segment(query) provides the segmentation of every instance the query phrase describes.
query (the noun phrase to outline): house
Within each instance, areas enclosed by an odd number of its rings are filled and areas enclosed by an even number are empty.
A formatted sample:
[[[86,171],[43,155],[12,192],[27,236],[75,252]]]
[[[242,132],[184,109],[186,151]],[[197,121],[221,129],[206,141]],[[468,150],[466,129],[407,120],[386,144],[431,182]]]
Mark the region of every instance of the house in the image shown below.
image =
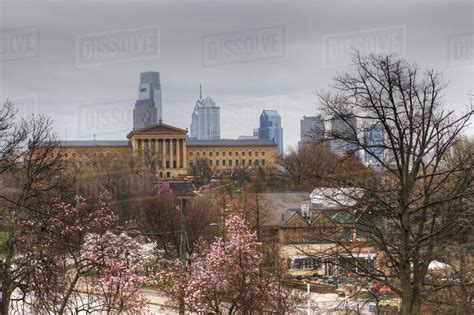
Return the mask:
[[[335,276],[350,272],[357,272],[357,268],[374,267],[376,254],[358,234],[356,213],[357,207],[357,198],[362,196],[363,191],[355,188],[318,188],[311,192],[264,193],[260,197],[268,212],[267,229],[278,244],[278,249],[281,259],[287,262],[288,270],[291,275],[322,276]]]

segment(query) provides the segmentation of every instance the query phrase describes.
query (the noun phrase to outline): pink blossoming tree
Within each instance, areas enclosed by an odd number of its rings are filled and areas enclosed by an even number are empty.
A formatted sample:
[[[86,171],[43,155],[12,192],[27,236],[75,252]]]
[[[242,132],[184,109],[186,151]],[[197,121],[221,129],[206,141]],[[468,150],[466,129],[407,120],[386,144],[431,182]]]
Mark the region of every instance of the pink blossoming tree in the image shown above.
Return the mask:
[[[241,217],[233,215],[226,222],[226,239],[218,238],[210,245],[200,242],[197,246],[197,252],[190,257],[189,275],[175,281],[176,291],[184,286],[185,302],[190,310],[198,312],[213,312],[217,314],[245,314],[258,313],[266,311],[274,311],[275,299],[285,298],[285,303],[276,303],[287,308],[295,308],[300,301],[299,295],[289,294],[289,290],[282,291],[277,279],[263,269],[263,248],[261,243],[257,241],[256,233],[251,231]],[[290,311],[293,309],[286,309],[283,311]]]

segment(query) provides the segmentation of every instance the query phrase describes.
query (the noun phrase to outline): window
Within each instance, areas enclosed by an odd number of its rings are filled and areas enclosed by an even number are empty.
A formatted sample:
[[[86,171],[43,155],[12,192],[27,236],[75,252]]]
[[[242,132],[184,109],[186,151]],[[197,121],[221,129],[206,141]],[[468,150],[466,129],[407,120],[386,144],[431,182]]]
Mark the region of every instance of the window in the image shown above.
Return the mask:
[[[170,172],[166,172],[166,177],[170,178],[171,177]]]
[[[272,127],[272,121],[269,121],[269,126]]]
[[[174,160],[173,163],[173,168],[177,168],[177,161]]]
[[[245,160],[242,160],[242,166],[245,166]]]
[[[248,152],[250,153],[247,155],[252,156],[252,152]]]
[[[200,156],[200,152],[197,152],[197,156],[199,157]]]
[[[245,156],[245,152],[242,152],[242,156]]]
[[[306,257],[290,257],[288,260],[289,268],[294,270],[295,269],[316,269],[320,267],[320,264],[316,258]]]
[[[257,158],[258,156],[258,152],[256,150],[255,155]]]
[[[170,162],[168,159],[166,162],[166,168],[170,168]]]
[[[189,155],[190,156],[192,157],[193,156],[193,152],[190,152]]]
[[[216,152],[216,156],[219,156],[219,152]]]
[[[211,160],[209,160],[209,166],[212,167],[213,165],[213,161]]]
[[[264,166],[265,166],[265,159],[262,159],[261,161],[261,165]]]
[[[222,156],[225,156],[226,155],[225,152],[222,152]]]
[[[148,90],[146,88],[142,88],[141,87],[140,92],[145,92]]]
[[[259,160],[254,160],[254,166],[258,166],[259,164],[259,162],[258,164]]]
[[[232,167],[232,160],[229,160],[229,167]]]
[[[251,166],[252,166],[252,161],[250,158],[248,161],[248,165]]]
[[[232,152],[230,150],[229,155],[230,156],[232,156]]]
[[[209,155],[211,158],[213,156],[213,152],[210,152]]]
[[[189,166],[192,167],[193,165],[193,160],[189,160]]]
[[[203,152],[203,156],[205,157],[206,156],[206,152]]]
[[[226,166],[226,160],[222,160],[222,166]]]
[[[265,152],[263,150],[261,153],[262,156],[265,156]]]
[[[235,166],[237,167],[239,164],[239,160],[235,160]]]
[[[219,167],[219,162],[221,161],[217,160],[216,161],[216,167]]]

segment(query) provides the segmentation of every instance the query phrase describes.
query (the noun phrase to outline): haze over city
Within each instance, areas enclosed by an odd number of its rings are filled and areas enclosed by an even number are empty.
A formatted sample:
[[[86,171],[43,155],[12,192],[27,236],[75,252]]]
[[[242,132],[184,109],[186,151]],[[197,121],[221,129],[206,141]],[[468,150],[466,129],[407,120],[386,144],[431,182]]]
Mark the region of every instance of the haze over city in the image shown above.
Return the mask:
[[[276,109],[281,114],[285,146],[295,147],[300,138],[298,121],[304,116],[317,115],[319,106],[316,92],[329,87],[332,78],[339,72],[349,70],[347,54],[352,46],[364,52],[394,52],[423,68],[433,68],[444,73],[445,79],[450,82],[445,96],[446,104],[463,111],[470,100],[468,93],[473,90],[473,60],[472,39],[461,37],[473,32],[473,5],[471,1],[415,1],[406,6],[389,1],[301,1],[294,3],[267,1],[222,2],[208,1],[161,2],[61,1],[1,1],[1,28],[8,30],[27,27],[27,33],[38,35],[15,55],[15,43],[2,40],[3,56],[1,64],[0,96],[18,101],[22,112],[48,113],[54,120],[55,130],[62,139],[91,139],[95,133],[97,139],[123,139],[132,127],[132,114],[140,72],[157,70],[161,76],[164,122],[183,128],[189,128],[193,109],[202,83],[204,96],[210,96],[221,109],[221,138],[236,138],[241,135],[252,135],[253,128],[257,128],[259,116],[263,109]],[[149,54],[144,50],[136,56],[112,57],[110,61],[100,60],[100,45],[90,41],[83,45],[81,41],[96,36],[119,36],[148,28],[157,36]],[[238,45],[228,48],[235,55],[216,62],[211,59],[225,52],[224,48],[210,45],[248,35],[256,42],[248,43],[249,50],[239,54]],[[328,58],[328,54],[339,56],[334,59]],[[140,46],[140,35],[133,36],[137,40]],[[257,52],[270,47],[272,51]]]

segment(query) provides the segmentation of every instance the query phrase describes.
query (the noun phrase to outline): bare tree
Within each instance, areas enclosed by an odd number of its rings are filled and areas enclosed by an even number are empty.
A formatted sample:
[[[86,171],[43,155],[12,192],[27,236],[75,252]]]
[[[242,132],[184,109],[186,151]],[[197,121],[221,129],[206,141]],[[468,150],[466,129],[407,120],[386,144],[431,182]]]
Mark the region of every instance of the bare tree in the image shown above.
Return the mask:
[[[24,292],[28,290],[28,276],[35,268],[35,259],[31,258],[36,254],[42,254],[39,248],[34,247],[44,235],[40,234],[35,234],[27,227],[18,223],[30,219],[47,218],[50,214],[50,206],[53,199],[59,196],[71,197],[71,189],[74,176],[68,176],[65,171],[64,164],[61,158],[61,151],[57,144],[51,130],[51,120],[41,115],[19,120],[14,118],[16,113],[12,103],[6,102],[0,110],[0,162],[1,166],[0,175],[4,185],[0,197],[0,205],[1,231],[4,236],[4,241],[1,245],[2,255],[3,279],[2,295],[3,299],[2,314],[8,314],[13,292],[17,290]],[[26,243],[21,241],[28,234],[32,242]],[[20,299],[25,297],[20,295]]]
[[[319,141],[313,141],[306,144],[297,151],[291,151],[285,156],[280,158],[279,163],[281,167],[279,176],[284,179],[286,183],[285,188],[295,191],[310,191],[317,187],[335,185],[333,177],[342,178],[348,182],[354,179],[359,180],[367,177],[368,173],[367,169],[354,154],[349,154],[341,157],[330,151],[326,144]]]
[[[165,252],[166,258],[171,259],[175,259],[179,257],[181,224],[180,211],[178,210],[179,202],[173,193],[163,192],[157,195],[148,195],[139,201],[138,224],[139,229],[147,236],[157,242],[159,248]],[[194,246],[199,238],[208,240],[215,236],[217,231],[216,226],[219,221],[218,206],[213,203],[209,196],[201,196],[193,199],[187,207],[186,232],[188,244],[188,254],[191,255],[194,249]]]
[[[429,264],[434,260],[441,260],[455,236],[472,226],[472,218],[465,215],[473,205],[469,203],[473,195],[472,164],[463,160],[455,163],[447,163],[448,154],[469,122],[472,112],[461,114],[445,108],[442,97],[446,86],[440,75],[434,71],[420,71],[418,67],[394,56],[374,56],[362,57],[356,53],[354,58],[355,72],[337,76],[331,92],[320,92],[321,107],[327,115],[342,122],[345,128],[333,131],[330,136],[345,143],[355,153],[366,154],[376,161],[379,170],[373,172],[370,178],[348,183],[344,178],[332,178],[337,186],[357,186],[365,193],[346,195],[358,203],[358,210],[350,210],[358,219],[359,235],[364,237],[368,245],[377,252],[378,264],[373,268],[362,265],[356,270],[358,275],[377,281],[389,287],[401,297],[401,314],[419,314],[422,303],[428,296],[441,289],[454,286],[463,287],[473,283],[464,283],[458,279],[445,279],[440,282],[432,282],[427,276]],[[345,251],[345,255],[351,255],[351,249],[339,245],[339,250]]]

